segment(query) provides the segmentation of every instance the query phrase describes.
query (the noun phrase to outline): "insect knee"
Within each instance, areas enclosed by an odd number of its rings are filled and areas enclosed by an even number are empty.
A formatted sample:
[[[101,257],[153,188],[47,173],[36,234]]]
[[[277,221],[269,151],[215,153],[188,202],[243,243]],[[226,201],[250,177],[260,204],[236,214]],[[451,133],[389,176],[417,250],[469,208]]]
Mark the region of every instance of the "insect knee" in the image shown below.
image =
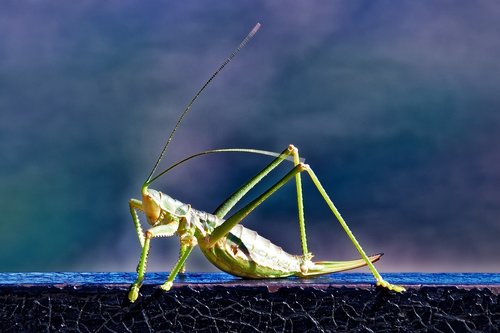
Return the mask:
[[[196,246],[198,243],[198,242],[195,236],[187,234],[180,236],[180,242],[182,245],[186,245],[190,247]]]
[[[298,167],[301,172],[303,171],[307,171],[311,169],[309,165],[310,164],[306,164],[302,162],[301,161],[298,165]]]

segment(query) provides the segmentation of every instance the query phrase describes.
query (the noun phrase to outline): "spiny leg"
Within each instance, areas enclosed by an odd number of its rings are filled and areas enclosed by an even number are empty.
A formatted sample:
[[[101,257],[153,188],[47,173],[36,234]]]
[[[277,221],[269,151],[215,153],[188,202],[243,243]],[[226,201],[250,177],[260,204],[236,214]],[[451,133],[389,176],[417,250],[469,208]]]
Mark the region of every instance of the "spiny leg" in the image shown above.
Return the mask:
[[[159,287],[165,291],[166,291],[170,290],[173,284],[173,282],[178,273],[181,271],[185,264],[187,258],[191,252],[194,247],[195,246],[191,246],[187,245],[185,246],[181,246],[181,249],[179,258],[173,269],[171,271],[166,281],[163,285]]]
[[[289,156],[293,153],[293,148],[295,148],[291,145],[281,153],[279,157],[275,158],[272,162],[265,167],[251,179],[243,185],[232,194],[214,211],[214,215],[222,219],[249,191],[267,175]]]
[[[390,284],[383,279],[352,233],[347,224],[344,220],[312,170],[308,165],[299,162],[291,171],[264,193],[234,214],[214,230],[210,236],[209,242],[208,246],[212,246],[220,239],[229,233],[231,229],[239,223],[253,210],[277,190],[295,176],[303,171],[307,171],[313,182],[325,201],[339,221],[341,225],[367,265],[377,281],[377,285],[396,291],[401,292],[405,290],[404,288],[399,286]],[[221,210],[227,213],[234,205],[239,200],[259,181],[277,165],[277,164],[272,167],[268,166],[255,177],[253,178],[251,187],[247,189],[248,184],[246,184],[233,194],[221,207],[228,206],[227,211]],[[302,191],[301,186],[297,186],[298,196],[298,202],[302,201]],[[300,215],[303,215],[303,207],[299,204],[299,223],[304,224],[304,220],[300,221]],[[294,160],[299,161],[298,152],[294,153]],[[284,152],[296,150],[292,145]],[[305,232],[301,236],[305,241]],[[254,181],[258,176],[262,176],[258,180]],[[227,203],[233,198],[234,202]]]
[[[141,226],[137,212],[137,210],[143,211],[142,202],[136,199],[130,199],[129,202],[130,213],[131,213],[134,224],[139,240],[142,249],[144,246],[145,239],[143,230]]]
[[[238,224],[249,214],[272,194],[285,184],[291,179],[299,172],[303,171],[303,165],[301,162],[285,175],[282,179],[277,182],[261,195],[239,210],[230,217],[220,225],[213,230],[209,237],[209,241],[207,245],[212,246],[219,240],[230,232],[232,228]]]
[[[236,204],[259,182],[289,156],[293,156],[294,167],[300,163],[300,159],[297,148],[290,144],[278,157],[265,167],[255,176],[237,190],[228,198],[215,210],[214,215],[223,218],[231,209]],[[298,210],[299,224],[301,239],[302,249],[305,257],[310,257],[307,246],[307,242],[305,229],[304,214],[300,173],[295,174],[297,196]]]
[[[187,246],[182,244],[181,245],[179,251],[179,259],[181,258],[186,250]],[[185,273],[186,269],[186,265],[184,262],[184,265],[180,268],[179,273]]]
[[[344,230],[359,253],[364,260],[377,281],[377,285],[399,292],[405,291],[405,288],[400,286],[391,284],[385,281],[375,267],[362,248],[338,210],[335,206],[333,202],[330,198],[317,177],[313,171],[308,165],[304,165],[304,170],[308,173],[316,187],[327,204],[331,210],[338,220]]]
[[[198,243],[196,238],[194,235],[194,229],[192,229],[188,231],[181,234],[180,237],[179,261],[180,261],[189,247],[193,247],[197,245]],[[186,269],[186,265],[184,260],[178,272],[179,273],[184,273]]]
[[[146,236],[144,244],[142,248],[141,256],[137,268],[137,277],[133,284],[131,285],[128,297],[131,302],[135,302],[139,294],[139,290],[142,285],[144,278],[147,262],[147,258],[149,251],[151,238]]]
[[[298,210],[299,228],[300,230],[301,242],[304,258],[309,258],[313,256],[308,251],[306,234],[305,227],[305,223],[304,210],[302,190],[302,185],[300,171],[295,176],[296,189],[297,197]],[[292,145],[288,146],[292,151],[294,162],[294,166],[300,165],[300,160],[299,156],[298,149]]]
[[[280,180],[273,185],[266,191],[258,197],[242,208],[216,228],[213,231],[210,235],[206,246],[212,246],[229,232],[249,214],[272,194],[301,172],[306,170],[307,164],[299,163],[288,173]],[[311,276],[360,267],[364,265],[364,259],[354,260],[356,261],[334,262],[320,262],[316,265],[310,261],[312,256],[310,253],[306,252],[303,257],[303,263],[301,266],[301,272],[297,272],[298,276]],[[381,255],[373,256],[368,260],[376,261]]]
[[[137,278],[131,286],[130,291],[128,296],[130,301],[133,302],[137,299],[139,294],[139,290],[143,282],[146,270],[147,264],[147,259],[150,248],[150,242],[152,238],[157,237],[165,237],[172,236],[175,231],[172,225],[158,225],[160,226],[153,227],[146,231],[144,245],[143,244],[141,255],[137,269]]]

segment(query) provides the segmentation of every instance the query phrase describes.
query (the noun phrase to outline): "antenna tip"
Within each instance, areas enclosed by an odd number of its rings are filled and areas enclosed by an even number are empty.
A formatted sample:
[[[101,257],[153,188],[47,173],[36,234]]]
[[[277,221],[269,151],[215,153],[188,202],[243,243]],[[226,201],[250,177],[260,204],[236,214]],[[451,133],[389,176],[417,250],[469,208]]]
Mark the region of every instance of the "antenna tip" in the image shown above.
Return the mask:
[[[260,23],[256,23],[256,24],[249,34],[249,36],[252,36],[256,34],[259,29],[260,29],[261,25]]]

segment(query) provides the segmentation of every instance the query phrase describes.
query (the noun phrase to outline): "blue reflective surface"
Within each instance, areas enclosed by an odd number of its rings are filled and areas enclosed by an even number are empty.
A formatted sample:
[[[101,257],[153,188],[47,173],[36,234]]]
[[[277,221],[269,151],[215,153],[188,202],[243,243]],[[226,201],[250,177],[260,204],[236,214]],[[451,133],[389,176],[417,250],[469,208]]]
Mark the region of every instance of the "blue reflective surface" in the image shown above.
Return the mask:
[[[72,272],[40,273],[33,272],[29,273],[0,273],[0,285],[26,284],[31,285],[62,284],[82,285],[93,284],[128,284],[134,281],[136,274],[129,272],[84,272],[78,273]],[[310,279],[289,278],[283,279],[257,280],[246,280],[224,273],[185,273],[178,276],[175,282],[202,284],[238,284],[242,283],[289,284],[364,284],[374,284],[374,277],[368,273],[336,273]],[[495,273],[382,273],[383,277],[392,283],[407,285],[500,285],[500,273]],[[144,284],[162,284],[167,277],[168,273],[147,273]]]

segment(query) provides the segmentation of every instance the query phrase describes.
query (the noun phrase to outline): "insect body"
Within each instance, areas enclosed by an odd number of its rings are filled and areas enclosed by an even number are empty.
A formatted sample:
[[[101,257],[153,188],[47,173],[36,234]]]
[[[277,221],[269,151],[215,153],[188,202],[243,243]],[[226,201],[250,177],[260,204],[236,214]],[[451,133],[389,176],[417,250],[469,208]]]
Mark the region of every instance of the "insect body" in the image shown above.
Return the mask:
[[[377,285],[400,292],[405,288],[385,282],[373,264],[382,255],[367,256],[347,225],[313,171],[308,165],[301,162],[297,148],[291,145],[279,154],[271,152],[251,149],[221,149],[205,151],[185,158],[154,177],[153,175],[179,125],[195,100],[211,81],[260,28],[258,23],[240,45],[203,86],[187,106],[174,128],[148,178],[142,186],[142,200],[131,199],[129,205],[142,250],[137,270],[138,275],[129,292],[129,298],[132,303],[137,299],[144,277],[151,239],[158,237],[168,237],[177,234],[180,240],[180,256],[161,289],[170,290],[176,275],[184,269],[185,262],[194,247],[198,246],[210,262],[220,269],[231,274],[247,278],[278,278],[292,276],[309,277],[347,270],[367,265],[377,281]],[[250,153],[274,156],[274,160],[226,199],[212,214],[194,209],[188,204],[183,203],[161,192],[148,188],[151,183],[173,168],[193,158],[208,154],[224,152]],[[315,262],[311,260],[313,256],[308,250],[307,245],[302,197],[301,172],[308,175],[360,254],[360,259],[349,261],[325,261]],[[240,224],[243,219],[271,195],[290,180],[295,180],[297,194],[298,216],[303,255],[293,255],[286,252],[280,247]],[[293,167],[289,172],[262,194],[230,216],[226,217],[230,210],[258,183],[284,161],[293,161]],[[137,211],[143,211],[150,226],[144,233],[140,223]]]

